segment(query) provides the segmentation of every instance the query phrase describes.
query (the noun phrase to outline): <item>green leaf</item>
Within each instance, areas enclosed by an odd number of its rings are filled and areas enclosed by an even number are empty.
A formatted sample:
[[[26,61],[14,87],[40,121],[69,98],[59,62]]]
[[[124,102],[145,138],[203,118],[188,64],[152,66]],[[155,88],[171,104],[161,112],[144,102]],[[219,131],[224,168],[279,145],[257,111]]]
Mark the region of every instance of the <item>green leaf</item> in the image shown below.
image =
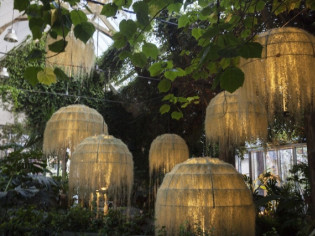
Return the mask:
[[[39,83],[38,79],[37,78],[37,73],[42,70],[44,70],[40,67],[27,67],[23,75],[25,80],[30,84],[33,86],[34,86],[38,83]]]
[[[173,3],[171,4],[167,7],[167,8],[169,12],[174,12],[178,13],[180,10],[182,6],[182,3]]]
[[[263,47],[262,45],[256,42],[249,42],[245,44],[240,48],[240,55],[244,58],[261,58],[261,55]]]
[[[162,62],[158,62],[153,64],[149,67],[150,76],[156,76],[162,73],[163,69],[162,66]]]
[[[183,15],[179,18],[178,23],[178,28],[186,27],[190,22],[189,21],[189,17],[185,15]]]
[[[64,80],[68,80],[69,78],[64,72],[64,71],[57,67],[57,68],[54,69],[54,73],[59,81]]]
[[[167,79],[163,79],[159,82],[158,87],[160,93],[161,91],[161,93],[169,91],[171,87],[171,81]]]
[[[127,38],[131,38],[136,31],[137,31],[137,27],[136,23],[132,20],[122,20],[119,25],[120,33],[127,37]]]
[[[82,22],[74,27],[74,34],[76,38],[78,38],[85,43],[92,37],[94,32],[95,32],[95,28],[93,24],[89,22]]]
[[[202,7],[204,7],[208,6],[210,2],[208,1],[210,0],[198,0],[198,4]]]
[[[266,3],[262,0],[259,0],[256,5],[256,11],[262,11],[265,7]]]
[[[145,66],[147,62],[147,58],[144,53],[134,53],[131,57],[131,61],[135,66],[140,67],[141,67],[141,68]]]
[[[133,4],[133,8],[136,14],[137,20],[142,26],[147,26],[149,23],[149,15],[148,17],[149,12],[149,8],[147,3],[143,1],[138,1]]]
[[[143,47],[142,45],[142,50],[144,54],[148,57],[150,57],[154,59],[157,59],[159,52],[159,51],[155,44],[149,43],[144,43]]]
[[[52,83],[56,83],[57,81],[56,75],[54,73],[53,69],[49,67],[46,67],[43,71],[39,71],[37,74],[37,78],[40,83],[47,85],[51,85]]]
[[[31,30],[33,37],[33,39],[40,39],[42,37],[42,33],[44,29],[44,23],[43,19],[39,18],[32,18],[34,17],[30,18],[29,23],[29,27]]]
[[[14,9],[16,9],[22,12],[22,11],[26,10],[29,5],[30,5],[30,1],[26,0],[14,0]]]
[[[34,48],[36,49],[33,49],[27,57],[26,59],[29,60],[36,60],[41,59],[43,54],[41,50]]]
[[[225,47],[227,48],[220,49],[218,52],[218,53],[221,57],[230,58],[239,56],[240,53],[237,47]]]
[[[166,104],[163,104],[160,108],[160,113],[163,114],[168,113],[170,110],[170,105]]]
[[[163,101],[167,101],[167,100],[171,101],[174,97],[174,94],[168,94],[164,96],[162,100]]]
[[[118,32],[113,35],[114,45],[113,43],[114,47],[116,47],[118,49],[122,48],[127,44],[127,40],[125,36],[120,32]]]
[[[114,4],[118,6],[119,7],[120,7],[124,6],[125,2],[125,0],[114,0]]]
[[[205,31],[199,28],[193,28],[192,31],[192,35],[197,41],[203,34],[204,32]]]
[[[116,15],[118,9],[117,5],[114,4],[114,3],[111,3],[104,5],[101,12],[101,15],[105,15],[107,17],[111,17]]]
[[[183,69],[179,68],[174,69],[176,68],[169,70],[164,73],[164,76],[170,80],[173,81],[178,77],[181,77],[186,75],[186,73]]]
[[[82,10],[75,10],[71,11],[70,15],[73,25],[75,25],[75,26],[83,22],[86,22],[88,20],[86,14],[81,11]]]
[[[132,57],[130,56],[132,55],[130,51],[125,50],[123,51],[119,54],[119,58],[122,60],[123,60],[128,57]]]
[[[180,110],[179,112],[177,111],[173,111],[171,114],[172,119],[179,120],[182,118],[183,118],[183,114]]]
[[[66,45],[67,47],[68,42],[63,40],[62,38],[61,40],[59,40],[49,45],[48,46],[49,50],[55,52],[64,52]]]
[[[221,88],[231,93],[232,93],[236,90],[243,85],[244,79],[244,73],[239,68],[235,67],[228,67],[220,76],[220,84]]]
[[[229,58],[222,58],[220,62],[218,63],[221,65],[222,69],[225,69],[231,65],[231,59]]]

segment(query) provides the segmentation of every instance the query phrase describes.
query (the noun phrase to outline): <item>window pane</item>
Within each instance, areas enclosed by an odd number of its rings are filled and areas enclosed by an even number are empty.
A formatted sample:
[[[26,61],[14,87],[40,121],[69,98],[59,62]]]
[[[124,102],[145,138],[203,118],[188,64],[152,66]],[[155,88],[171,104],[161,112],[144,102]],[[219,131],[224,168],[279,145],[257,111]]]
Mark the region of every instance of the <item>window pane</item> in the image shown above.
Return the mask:
[[[289,171],[292,167],[293,161],[292,149],[284,149],[279,151],[280,155],[281,169],[281,179],[282,181],[286,181],[287,177],[291,176]]]
[[[244,158],[242,159],[240,159],[240,173],[245,174],[245,175],[249,176],[249,156],[248,154],[244,154]]]
[[[266,167],[267,171],[271,172],[274,175],[279,175],[278,166],[277,157],[277,153],[274,149],[273,151],[268,151],[266,154]]]
[[[264,172],[264,165],[263,152],[254,152],[252,153],[253,157],[253,178],[254,180],[257,179],[260,174]]]
[[[296,147],[297,160],[297,164],[304,163],[308,163],[307,158],[307,148],[305,147],[298,147],[297,149]]]

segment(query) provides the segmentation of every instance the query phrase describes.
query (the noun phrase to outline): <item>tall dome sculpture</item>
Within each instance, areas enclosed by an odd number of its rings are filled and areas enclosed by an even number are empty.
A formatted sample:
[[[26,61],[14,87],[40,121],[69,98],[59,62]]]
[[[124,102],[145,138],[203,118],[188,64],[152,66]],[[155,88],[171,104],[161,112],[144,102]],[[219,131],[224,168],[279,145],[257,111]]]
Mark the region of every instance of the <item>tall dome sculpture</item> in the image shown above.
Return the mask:
[[[72,196],[77,194],[82,205],[88,202],[91,208],[95,200],[98,209],[103,208],[105,215],[108,209],[108,202],[112,201],[113,206],[130,206],[130,197],[133,184],[133,160],[132,155],[125,144],[121,140],[109,135],[99,135],[84,139],[77,147],[72,156],[69,177],[69,195]]]
[[[167,235],[178,235],[181,226],[187,224],[191,229],[195,229],[196,225],[205,233],[206,232],[216,236],[227,235],[255,236],[255,208],[251,193],[244,181],[242,175],[237,172],[233,166],[218,159],[205,157],[206,158],[193,158],[175,166],[165,177],[162,184],[158,190],[155,208],[156,228],[156,236],[161,227],[165,226]]]
[[[220,155],[220,159],[221,159],[231,164],[235,164],[235,148],[238,146],[244,145],[245,141],[252,141],[258,138],[265,139],[267,138],[268,124],[266,111],[264,105],[255,98],[251,100],[247,100],[239,94],[240,90],[238,90],[233,93],[231,93],[224,91],[216,95],[210,102],[206,110],[205,129],[206,136],[209,141],[213,143],[219,143]]]
[[[272,123],[274,113],[280,111],[287,111],[294,116],[301,116],[305,111],[310,109],[310,105],[314,110],[315,100],[315,80],[314,76],[315,54],[315,37],[302,29],[290,27],[272,29],[258,35],[256,41],[260,43],[263,47],[261,58],[247,59],[240,60],[240,66],[245,75],[245,80],[240,92],[250,100],[258,96],[264,101],[269,119]]]
[[[176,164],[183,162],[189,158],[189,152],[188,147],[184,139],[179,136],[180,135],[174,134],[163,134],[155,138],[151,144],[149,154],[149,162],[150,182],[153,186],[153,190],[152,201],[154,202],[157,189],[162,182],[164,175],[170,171]]]
[[[94,135],[104,134],[108,134],[107,126],[101,114],[94,109],[88,107],[84,105],[68,105],[70,106],[63,107],[54,113],[48,121],[45,128],[44,135],[43,146],[43,150],[46,155],[52,155],[63,156],[63,175],[65,178],[65,165],[66,159],[65,157],[67,148],[72,153],[75,147],[85,138]]]

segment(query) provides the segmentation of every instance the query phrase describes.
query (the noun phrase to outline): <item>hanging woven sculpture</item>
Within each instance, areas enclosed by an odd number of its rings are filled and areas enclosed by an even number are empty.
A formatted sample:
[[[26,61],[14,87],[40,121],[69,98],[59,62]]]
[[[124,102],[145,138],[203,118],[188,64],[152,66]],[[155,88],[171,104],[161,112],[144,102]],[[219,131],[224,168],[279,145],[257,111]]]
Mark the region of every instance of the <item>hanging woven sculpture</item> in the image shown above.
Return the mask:
[[[295,117],[299,117],[308,109],[315,105],[315,79],[314,75],[315,71],[315,37],[302,29],[288,27],[286,28],[279,28],[273,29],[258,35],[257,40],[263,47],[262,55],[262,59],[242,59],[240,63],[241,68],[245,74],[245,81],[240,93],[250,100],[257,96],[263,99],[268,113],[268,120],[272,122],[274,113],[280,111],[287,111]]]
[[[73,151],[76,145],[77,145],[85,138],[93,135],[104,134],[108,134],[107,126],[101,114],[94,109],[88,107],[84,105],[69,105],[69,106],[60,108],[59,110],[54,113],[47,123],[44,133],[43,150],[45,154],[57,154],[55,155],[63,154],[68,147],[71,151]]]
[[[84,139],[77,147],[72,156],[69,177],[69,195],[72,196],[77,194],[82,205],[83,204],[89,202],[89,204],[92,208],[94,200],[98,210],[103,208],[105,215],[108,209],[108,202],[112,201],[114,207],[117,206],[130,206],[130,198],[133,181],[133,158],[127,147],[121,140],[109,135],[99,135]]]
[[[156,229],[156,235],[158,235],[158,230],[165,225],[167,235],[178,235],[181,227],[186,226],[190,229],[200,228],[205,233],[216,236],[227,235],[234,235],[251,236],[255,235],[255,208],[251,193],[244,181],[242,175],[237,172],[233,166],[215,158],[193,158],[177,165],[166,175],[157,193],[157,198],[155,207]]]
[[[152,199],[154,203],[154,201],[157,190],[163,179],[165,174],[169,172],[175,165],[184,161],[189,158],[189,152],[188,147],[184,139],[178,135],[174,134],[163,134],[155,138],[151,144],[149,154],[149,163],[150,181],[151,185],[153,181],[153,192]]]
[[[253,141],[258,138],[265,139],[267,138],[267,127],[268,129],[267,115],[263,104],[258,101],[257,98],[250,100],[243,100],[244,97],[239,95],[240,90],[238,90],[233,93],[231,93],[224,91],[216,95],[210,102],[206,110],[205,129],[206,136],[209,141],[213,143],[219,143],[220,155],[220,159],[221,159],[233,165],[235,161],[234,149],[238,146],[244,145],[245,141]]]
[[[57,41],[63,39],[59,36],[55,39],[48,35],[46,45],[47,45],[46,66],[56,67],[60,67],[69,77],[73,77],[77,78],[83,76],[89,75],[94,67],[95,60],[94,49],[94,44],[91,38],[86,44],[80,40],[75,38],[74,33],[71,31],[66,37],[67,45],[64,52],[58,54],[47,49],[49,45]]]

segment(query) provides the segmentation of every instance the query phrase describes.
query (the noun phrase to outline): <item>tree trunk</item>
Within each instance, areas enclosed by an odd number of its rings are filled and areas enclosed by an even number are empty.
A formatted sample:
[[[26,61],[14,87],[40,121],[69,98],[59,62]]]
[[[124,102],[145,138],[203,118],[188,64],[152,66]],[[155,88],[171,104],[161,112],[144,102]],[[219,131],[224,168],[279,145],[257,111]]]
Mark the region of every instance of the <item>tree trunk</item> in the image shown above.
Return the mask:
[[[309,172],[310,176],[309,177],[311,189],[311,196],[310,203],[311,213],[312,219],[315,219],[315,112],[311,112],[313,113],[307,114],[305,116],[305,126],[304,124],[305,129],[307,146],[308,162],[309,168]]]
[[[235,168],[235,147],[233,146],[228,146],[228,148],[223,148],[227,146],[225,145],[220,145],[221,143],[219,145],[219,159],[223,161],[233,165]]]

